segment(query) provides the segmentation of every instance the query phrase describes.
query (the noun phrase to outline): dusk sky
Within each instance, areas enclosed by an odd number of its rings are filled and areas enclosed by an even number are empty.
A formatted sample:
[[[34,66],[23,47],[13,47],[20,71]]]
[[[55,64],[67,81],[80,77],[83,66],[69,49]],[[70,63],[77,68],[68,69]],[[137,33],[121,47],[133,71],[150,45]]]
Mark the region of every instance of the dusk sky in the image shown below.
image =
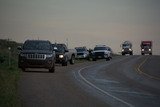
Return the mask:
[[[9,38],[15,41],[19,42],[23,42],[27,39],[42,39],[49,40],[54,43],[55,42],[66,43],[66,39],[68,39],[69,48],[73,48],[79,46],[87,46],[87,48],[92,48],[98,44],[104,44],[110,46],[113,50],[116,53],[121,51],[120,45],[123,41],[130,40],[133,44],[133,48],[134,54],[140,54],[140,44],[142,40],[153,40],[153,54],[160,55],[160,0],[0,0],[0,39],[5,39]]]

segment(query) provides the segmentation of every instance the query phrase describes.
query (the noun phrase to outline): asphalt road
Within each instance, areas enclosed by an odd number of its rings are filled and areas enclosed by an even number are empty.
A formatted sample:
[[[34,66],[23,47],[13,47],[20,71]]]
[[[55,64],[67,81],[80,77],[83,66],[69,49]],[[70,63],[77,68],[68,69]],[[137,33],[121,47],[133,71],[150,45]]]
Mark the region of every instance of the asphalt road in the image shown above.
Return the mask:
[[[101,60],[93,62],[76,63],[75,65],[71,65],[64,67],[57,65],[55,73],[50,73],[44,70],[38,70],[34,71],[22,72],[18,87],[19,87],[19,92],[23,107],[159,107],[160,103],[160,72],[159,74],[160,66],[160,56],[121,56],[119,57],[115,57],[110,61]]]

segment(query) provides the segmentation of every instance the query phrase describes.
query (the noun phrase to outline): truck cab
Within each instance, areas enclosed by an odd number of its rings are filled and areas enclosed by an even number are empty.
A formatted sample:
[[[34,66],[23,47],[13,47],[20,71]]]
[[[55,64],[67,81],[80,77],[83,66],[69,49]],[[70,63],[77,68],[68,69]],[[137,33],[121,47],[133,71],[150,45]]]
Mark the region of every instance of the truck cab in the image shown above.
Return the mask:
[[[96,45],[96,47],[94,49],[92,53],[93,61],[96,61],[98,59],[106,59],[107,62],[108,60],[112,59],[112,52],[111,48],[105,45]]]
[[[128,54],[133,55],[132,44],[132,43],[128,41],[124,41],[126,42],[123,42],[121,46],[122,48],[121,52],[122,54],[123,55]]]
[[[68,62],[70,62],[70,64],[74,64],[75,62],[75,58],[77,54],[76,50],[74,49],[68,49],[66,45],[64,44],[52,44],[53,50],[55,51],[56,55],[56,63],[61,64],[63,65],[61,66],[67,66]]]
[[[142,41],[140,47],[141,45],[141,55],[143,55],[147,54],[152,55],[152,41]]]

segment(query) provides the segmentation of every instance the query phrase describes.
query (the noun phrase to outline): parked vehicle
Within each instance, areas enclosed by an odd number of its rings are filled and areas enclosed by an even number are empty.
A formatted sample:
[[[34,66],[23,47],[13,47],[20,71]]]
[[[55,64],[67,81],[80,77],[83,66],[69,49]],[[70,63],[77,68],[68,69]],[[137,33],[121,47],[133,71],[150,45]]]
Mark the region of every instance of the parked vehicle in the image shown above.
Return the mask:
[[[52,45],[49,41],[41,40],[29,40],[25,41],[22,47],[18,47],[18,48],[20,51],[18,59],[18,67],[22,69],[24,72],[26,69],[27,68],[45,68],[49,69],[49,72],[54,72],[55,70],[55,52],[53,50]]]
[[[64,44],[52,44],[53,48],[56,53],[56,63],[62,64],[62,66],[67,66],[68,62],[70,62],[70,64],[74,64],[75,62],[75,58],[77,55],[77,51],[74,49],[68,49],[66,45]]]
[[[112,52],[111,48],[105,45],[97,45],[94,49],[92,53],[93,60],[96,61],[98,59],[106,59],[106,61],[111,59],[112,57]]]
[[[141,41],[141,46],[140,44],[141,48],[141,55],[143,55],[147,54],[152,55],[152,41]]]
[[[121,46],[122,48],[121,54],[123,55],[128,54],[133,55],[132,44],[130,41],[127,41],[123,42]]]
[[[75,48],[77,52],[77,57],[75,58],[80,59],[88,59],[89,57],[89,52],[86,47],[77,47]]]

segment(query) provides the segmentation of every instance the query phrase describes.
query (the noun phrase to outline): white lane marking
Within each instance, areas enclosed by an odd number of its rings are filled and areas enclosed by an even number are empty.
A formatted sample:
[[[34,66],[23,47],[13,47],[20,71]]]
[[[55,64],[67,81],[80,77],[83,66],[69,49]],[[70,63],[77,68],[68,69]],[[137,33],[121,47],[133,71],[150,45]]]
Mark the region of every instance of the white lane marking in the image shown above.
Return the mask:
[[[139,65],[137,69],[138,73],[141,74],[142,74],[150,78],[157,79],[155,80],[160,80],[160,78],[158,77],[156,77],[147,73],[144,72],[146,71],[142,71],[141,68],[147,61],[150,56],[149,56],[145,58]]]
[[[134,94],[147,96],[155,96],[151,94],[147,94],[138,92],[132,91],[125,91],[113,90],[108,90],[106,91],[114,92],[123,93]]]
[[[119,84],[120,82],[112,80],[100,79],[93,79],[98,82],[108,83],[112,83]]]
[[[91,86],[103,93],[115,99],[120,102],[124,103],[125,104],[129,107],[135,107],[133,105],[115,96],[114,96],[111,94],[101,89],[93,84],[87,80],[85,79],[86,78],[81,75],[81,71],[87,68],[91,67],[92,66],[88,66],[83,68],[82,68],[78,70],[78,75],[87,83]]]

